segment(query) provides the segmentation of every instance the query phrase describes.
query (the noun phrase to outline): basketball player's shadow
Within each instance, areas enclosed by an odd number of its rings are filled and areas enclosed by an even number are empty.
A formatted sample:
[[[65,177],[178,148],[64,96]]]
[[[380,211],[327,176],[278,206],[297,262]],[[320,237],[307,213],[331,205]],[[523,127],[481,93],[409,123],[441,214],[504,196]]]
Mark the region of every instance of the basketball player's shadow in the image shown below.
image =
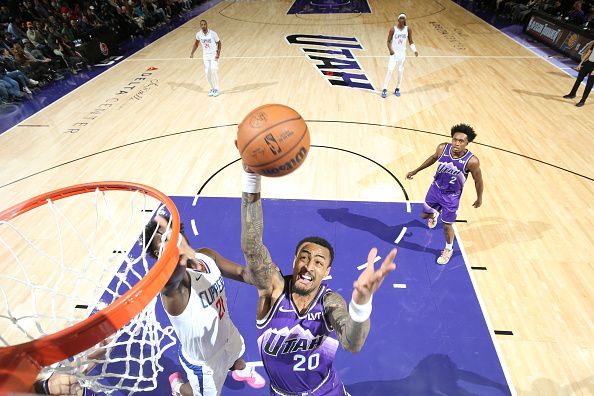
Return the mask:
[[[167,82],[167,85],[171,87],[174,91],[179,88],[181,88],[189,90],[196,93],[201,93],[208,94],[210,89],[204,88],[202,86],[195,83],[183,82],[184,83],[171,82]]]
[[[526,391],[521,391],[521,395],[532,396],[539,396],[545,394],[550,394],[554,395],[563,394],[576,394],[577,389],[582,389],[586,391],[584,394],[589,394],[594,395],[594,376],[590,376],[580,381],[561,386],[550,379],[546,378],[538,378],[533,382],[530,390]]]
[[[540,92],[534,92],[525,90],[517,89],[512,89],[513,91],[522,95],[526,95],[531,96],[543,98],[548,100],[552,100],[561,102],[565,102],[569,103],[570,102],[566,99],[562,98],[563,94],[552,94]]]
[[[273,82],[253,83],[241,85],[227,89],[221,90],[221,94],[233,94],[238,93],[255,90],[259,89],[264,88],[278,84],[278,80]]]
[[[419,362],[408,377],[396,380],[384,380],[360,382],[346,386],[347,391],[353,396],[417,395],[422,396],[478,396],[481,394],[468,391],[459,382],[463,382],[499,390],[499,392],[494,394],[512,395],[507,385],[499,383],[474,372],[458,368],[448,355],[442,354],[432,354],[427,356]]]
[[[473,247],[474,250],[486,250],[494,248],[505,243],[523,243],[544,238],[544,233],[552,228],[550,224],[539,221],[520,221],[516,219],[510,219],[498,217],[488,217],[472,223],[472,225],[464,225],[464,231],[471,235],[477,233],[485,235],[489,235],[489,243],[482,249],[477,249]],[[472,241],[470,241],[468,246],[472,246]]]
[[[408,222],[403,224],[398,224],[390,226],[375,218],[370,217],[349,212],[349,208],[339,208],[337,209],[319,209],[317,211],[324,220],[328,222],[338,222],[348,227],[368,232],[382,240],[392,244],[399,235],[403,227],[407,227],[407,231],[404,236],[398,244],[398,247],[439,256],[441,254],[441,250],[424,246],[406,239],[414,235],[410,230],[416,228],[427,230],[427,225],[423,222],[417,219]],[[453,256],[460,254],[456,249]],[[438,231],[439,226],[432,231]]]
[[[424,84],[416,87],[409,92],[411,93],[424,92],[426,91],[438,89],[443,88],[448,88],[456,84],[456,80],[449,80],[447,81],[432,83]]]

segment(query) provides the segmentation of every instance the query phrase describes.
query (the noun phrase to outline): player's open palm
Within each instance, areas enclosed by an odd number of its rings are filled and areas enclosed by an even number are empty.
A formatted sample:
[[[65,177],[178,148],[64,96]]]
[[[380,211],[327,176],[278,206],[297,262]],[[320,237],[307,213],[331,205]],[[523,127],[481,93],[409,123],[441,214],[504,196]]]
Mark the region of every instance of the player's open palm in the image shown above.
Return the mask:
[[[372,248],[369,253],[367,262],[367,266],[354,283],[352,288],[354,288],[352,297],[354,302],[358,304],[366,304],[374,293],[378,289],[385,278],[389,273],[396,269],[396,265],[394,262],[397,250],[393,248],[381,264],[380,268],[376,271],[374,267],[374,262],[377,255],[377,248]]]

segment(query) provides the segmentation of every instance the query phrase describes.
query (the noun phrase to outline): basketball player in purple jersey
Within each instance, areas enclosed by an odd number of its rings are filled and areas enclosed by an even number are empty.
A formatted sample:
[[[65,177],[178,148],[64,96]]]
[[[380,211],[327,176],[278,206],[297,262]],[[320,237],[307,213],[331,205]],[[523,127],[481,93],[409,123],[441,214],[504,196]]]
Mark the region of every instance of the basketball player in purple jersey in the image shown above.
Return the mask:
[[[299,242],[296,247],[292,275],[284,277],[278,270],[262,240],[263,230],[263,217],[260,196],[260,175],[244,171],[241,216],[241,244],[247,263],[246,271],[258,291],[257,319],[258,341],[263,363],[270,379],[270,392],[272,396],[295,395],[315,395],[341,396],[348,395],[333,366],[334,357],[339,343],[347,350],[354,353],[361,349],[369,332],[372,296],[387,275],[396,268],[394,261],[396,250],[392,250],[378,270],[374,271],[374,261],[377,251],[374,247],[368,255],[368,265],[355,282],[349,307],[339,294],[330,290],[322,280],[329,274],[334,254],[332,246],[326,240],[319,237],[308,237]]]
[[[476,208],[480,207],[482,203],[483,183],[479,159],[466,149],[467,144],[473,141],[477,135],[471,126],[464,124],[458,124],[451,128],[452,142],[439,144],[436,151],[416,169],[406,174],[407,179],[412,179],[420,171],[438,162],[438,166],[432,183],[426,196],[424,204],[423,219],[428,219],[428,226],[432,229],[436,226],[438,217],[441,213],[446,242],[445,247],[436,263],[443,265],[447,264],[452,256],[454,236],[453,223],[455,222],[461,194],[469,173],[472,174],[478,199],[472,205]]]

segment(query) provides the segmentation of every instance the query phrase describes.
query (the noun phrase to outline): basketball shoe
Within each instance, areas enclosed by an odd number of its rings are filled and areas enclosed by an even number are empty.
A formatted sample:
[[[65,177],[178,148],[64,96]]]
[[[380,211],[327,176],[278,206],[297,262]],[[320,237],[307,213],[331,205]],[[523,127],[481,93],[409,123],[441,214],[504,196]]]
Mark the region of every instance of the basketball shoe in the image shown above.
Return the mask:
[[[453,254],[453,250],[447,249],[443,249],[445,250],[442,250],[440,257],[437,258],[437,263],[441,265],[444,265],[448,263],[451,258]]]
[[[435,228],[437,224],[437,220],[439,216],[439,212],[436,212],[433,217],[429,217],[428,220],[428,227],[431,229]]]
[[[242,370],[233,370],[232,375],[233,379],[240,382],[245,381],[251,388],[259,389],[265,386],[266,382],[264,378],[257,372],[253,366],[247,366]]]

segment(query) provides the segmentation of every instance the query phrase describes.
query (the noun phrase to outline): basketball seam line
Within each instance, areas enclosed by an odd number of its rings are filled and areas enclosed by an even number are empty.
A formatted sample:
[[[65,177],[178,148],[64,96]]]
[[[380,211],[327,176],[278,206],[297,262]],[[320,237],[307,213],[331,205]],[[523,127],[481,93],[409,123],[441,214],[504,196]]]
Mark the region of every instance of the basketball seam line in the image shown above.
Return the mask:
[[[271,129],[286,122],[302,119],[300,115],[296,118],[288,119],[289,120],[284,120],[280,122],[270,126],[256,135],[245,145],[244,149],[240,152],[240,156],[243,156],[243,154],[249,145],[256,139],[261,135]],[[238,128],[240,128],[242,124],[240,124]]]
[[[263,167],[273,163],[279,160],[280,160],[292,152],[293,151],[287,151],[281,156],[273,160],[263,164],[257,165],[247,165],[254,168],[255,169],[260,169]],[[298,142],[293,146],[291,150],[295,148],[300,144],[307,134],[308,132],[308,128],[306,124],[304,132]]]

